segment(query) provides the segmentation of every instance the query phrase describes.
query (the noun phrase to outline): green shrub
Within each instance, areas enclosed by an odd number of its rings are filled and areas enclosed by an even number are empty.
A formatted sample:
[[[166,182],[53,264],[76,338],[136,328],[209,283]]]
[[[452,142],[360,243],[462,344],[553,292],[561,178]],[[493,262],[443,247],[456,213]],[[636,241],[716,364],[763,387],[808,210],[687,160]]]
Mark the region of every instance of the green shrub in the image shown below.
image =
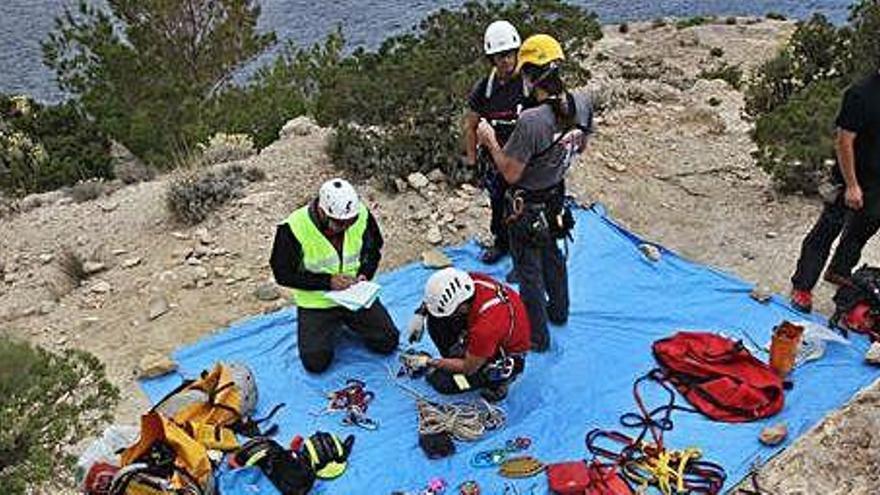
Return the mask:
[[[56,29],[43,44],[44,61],[55,73],[62,88],[72,94],[80,105],[92,116],[105,132],[147,163],[160,168],[168,167],[177,153],[191,148],[212,134],[211,123],[205,119],[215,105],[214,99],[222,97],[237,70],[269,47],[275,40],[273,33],[258,34],[255,27],[261,10],[256,0],[220,0],[208,2],[183,2],[160,0],[115,0],[97,7],[80,0],[77,12],[67,8],[56,24]]]
[[[107,381],[104,367],[96,357],[84,351],[68,350],[61,353],[53,353],[0,335],[0,423],[3,427],[0,431],[0,482],[5,494],[15,495],[29,493],[45,482],[72,478],[73,459],[69,452],[71,447],[84,438],[94,434],[112,417],[112,411],[119,397],[119,391]]]
[[[95,200],[103,195],[105,191],[105,185],[103,181],[93,179],[80,182],[67,189],[67,194],[77,203]]]
[[[712,47],[710,50],[710,56],[714,57],[719,58],[724,56],[724,51],[722,48],[718,47]]]
[[[743,72],[741,68],[738,64],[732,65],[725,62],[708,69],[704,69],[698,74],[698,78],[710,80],[719,79],[726,81],[729,85],[735,89],[740,89],[742,84]]]
[[[459,128],[465,105],[465,96],[477,79],[489,72],[482,50],[482,35],[486,25],[496,18],[506,18],[518,27],[523,38],[539,32],[552,33],[562,43],[567,55],[566,73],[571,84],[584,83],[590,76],[582,64],[593,41],[601,37],[601,29],[594,15],[556,0],[541,0],[502,4],[482,4],[470,2],[457,10],[441,10],[431,15],[410,33],[388,39],[375,51],[358,50],[332,64],[313,68],[314,78],[306,87],[317,88],[313,93],[313,108],[317,123],[337,127],[337,133],[329,152],[335,163],[355,172],[380,176],[390,184],[389,175],[403,175],[416,170],[427,171],[438,167],[452,177],[457,174],[455,167],[460,149]]]
[[[625,23],[621,23],[618,27],[618,31],[622,34],[625,34],[629,32],[629,27],[628,23],[623,22]]]
[[[662,18],[656,18],[652,20],[651,25],[652,28],[655,29],[661,28],[667,26],[667,22],[666,19]]]
[[[126,185],[150,181],[154,179],[156,175],[156,169],[136,159],[124,162],[114,165],[114,176]]]
[[[93,178],[111,178],[113,174],[110,153],[110,142],[92,121],[84,116],[71,102],[53,106],[43,106],[28,98],[0,96],[0,188],[9,194],[20,195],[37,192],[44,192]]]
[[[684,29],[697,26],[703,25],[710,22],[714,19],[710,17],[699,16],[689,17],[691,18],[679,19],[675,24],[676,29]]]
[[[816,193],[816,185],[823,174],[825,160],[833,157],[832,129],[834,119],[845,87],[875,70],[880,59],[880,3],[873,0],[863,0],[852,7],[849,26],[836,27],[821,15],[799,23],[790,41],[777,56],[759,67],[746,91],[746,112],[757,119],[753,136],[758,147],[756,155],[759,165],[771,174],[778,189],[788,192],[799,191],[809,194]]]
[[[791,98],[776,110],[757,120],[753,138],[759,145],[759,150],[754,154],[759,166],[770,174],[779,190],[788,193],[800,191],[809,194],[815,194],[823,177],[826,172],[825,161],[834,157],[834,118],[838,108],[842,87],[838,80],[816,81]]]
[[[169,181],[168,188],[166,192],[166,206],[173,219],[178,222],[190,225],[198,224],[207,218],[207,216],[230,200],[241,196],[247,181],[251,179],[259,180],[265,175],[255,171],[246,171],[241,165],[231,165],[219,170],[208,170],[181,172]]]

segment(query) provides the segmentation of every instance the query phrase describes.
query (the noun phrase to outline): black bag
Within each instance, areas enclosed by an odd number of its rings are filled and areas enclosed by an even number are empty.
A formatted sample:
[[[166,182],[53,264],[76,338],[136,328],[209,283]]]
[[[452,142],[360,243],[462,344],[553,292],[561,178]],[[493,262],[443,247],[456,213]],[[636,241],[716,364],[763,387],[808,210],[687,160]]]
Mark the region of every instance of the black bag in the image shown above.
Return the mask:
[[[316,476],[308,460],[295,451],[286,450],[273,440],[266,438],[259,438],[247,442],[235,455],[235,463],[239,466],[257,466],[279,491],[284,495],[305,495],[310,491],[314,484]]]
[[[847,329],[869,334],[874,339],[880,338],[880,330],[874,322],[880,321],[880,268],[863,265],[852,274],[851,285],[842,285],[836,292],[833,298],[835,305],[835,311],[829,322],[832,327],[838,327],[845,332]],[[866,319],[862,318],[869,328],[847,328],[846,324],[849,319],[849,313],[857,309],[857,306],[866,304],[870,308],[868,312],[870,318]]]

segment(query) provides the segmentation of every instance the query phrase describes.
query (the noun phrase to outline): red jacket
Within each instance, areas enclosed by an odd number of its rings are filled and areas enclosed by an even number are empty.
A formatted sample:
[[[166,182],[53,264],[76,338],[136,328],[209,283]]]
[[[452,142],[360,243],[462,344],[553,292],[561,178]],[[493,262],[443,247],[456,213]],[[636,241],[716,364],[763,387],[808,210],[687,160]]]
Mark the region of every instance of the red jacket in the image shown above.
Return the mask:
[[[504,285],[485,275],[478,273],[469,273],[475,283],[475,292],[472,306],[468,315],[468,353],[475,356],[490,359],[498,355],[500,349],[507,353],[526,353],[530,348],[530,325],[525,307],[518,293],[508,286]]]

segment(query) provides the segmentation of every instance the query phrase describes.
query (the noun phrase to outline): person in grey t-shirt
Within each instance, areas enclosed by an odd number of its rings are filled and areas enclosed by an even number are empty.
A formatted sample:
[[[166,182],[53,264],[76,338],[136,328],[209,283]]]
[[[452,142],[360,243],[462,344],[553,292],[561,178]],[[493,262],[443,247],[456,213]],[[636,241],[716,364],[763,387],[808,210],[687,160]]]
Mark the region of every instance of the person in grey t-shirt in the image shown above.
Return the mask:
[[[520,49],[518,64],[526,86],[532,91],[539,105],[522,113],[512,134],[502,149],[492,127],[484,122],[478,127],[478,141],[489,151],[498,170],[510,185],[507,208],[510,233],[510,250],[531,324],[533,349],[539,351],[548,349],[550,341],[546,323],[564,324],[568,319],[569,303],[566,264],[557,240],[566,236],[573,225],[571,213],[564,207],[565,188],[564,177],[574,157],[585,149],[588,135],[592,132],[592,110],[588,98],[580,94],[573,95],[567,91],[561,77],[561,64],[565,57],[559,43],[549,35],[539,34],[524,41]]]

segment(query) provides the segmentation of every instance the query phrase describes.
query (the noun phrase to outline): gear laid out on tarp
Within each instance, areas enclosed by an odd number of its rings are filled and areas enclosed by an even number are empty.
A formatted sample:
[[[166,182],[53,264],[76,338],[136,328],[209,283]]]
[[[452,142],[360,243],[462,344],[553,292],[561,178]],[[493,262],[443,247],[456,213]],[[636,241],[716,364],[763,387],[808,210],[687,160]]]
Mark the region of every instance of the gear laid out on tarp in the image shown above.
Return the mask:
[[[324,412],[332,413],[339,412],[344,412],[345,414],[341,421],[344,426],[356,426],[368,430],[376,430],[379,426],[379,422],[367,416],[367,410],[375,395],[372,391],[366,390],[366,382],[355,379],[349,379],[343,388],[327,393],[328,404]]]
[[[381,422],[381,429],[359,435],[344,475],[332,481],[317,483],[309,495],[358,494],[370,487],[369,493],[387,493],[405,487],[420,487],[432,476],[443,476],[453,488],[470,479],[478,483],[483,494],[504,494],[505,483],[516,483],[521,493],[537,482],[536,495],[549,494],[544,476],[522,481],[502,478],[492,469],[471,468],[470,461],[477,452],[500,446],[511,436],[524,435],[535,440],[527,452],[546,463],[584,458],[583,434],[589,425],[608,426],[616,425],[622,412],[633,410],[632,382],[656,365],[652,353],[652,343],[684,328],[724,333],[734,341],[744,339],[746,331],[757,343],[769,342],[772,328],[782,320],[823,322],[818,316],[805,316],[790,309],[784,297],[774,296],[764,305],[749,297],[753,284],[684,259],[653,241],[641,239],[614,224],[599,208],[587,210],[576,210],[575,241],[568,262],[571,304],[570,318],[564,326],[551,328],[554,343],[546,353],[529,354],[529,369],[511,386],[509,396],[499,403],[506,417],[505,429],[486,432],[479,442],[455,442],[456,454],[440,459],[427,459],[419,445],[418,418],[413,400],[388,378],[388,368],[399,369],[397,356],[381,357],[364,348],[360,341],[342,335],[331,367],[321,375],[306,373],[297,354],[296,308],[288,308],[231,325],[171,354],[179,371],[141,383],[153,403],[179,384],[182,376],[195,376],[218,361],[245,362],[253,372],[259,388],[256,416],[265,416],[277,403],[288,403],[271,420],[280,428],[274,438],[283,445],[299,432],[320,430],[340,433],[361,430],[340,426],[338,415],[313,416],[313,412],[327,403],[326,393],[353,376],[365,381],[378,398],[369,404],[369,417]],[[862,362],[869,343],[864,336],[851,335],[852,345],[828,345],[823,359],[796,367],[789,376],[797,385],[785,394],[784,407],[772,418],[722,425],[700,414],[674,413],[675,429],[664,433],[666,447],[700,446],[704,457],[723,466],[728,476],[726,490],[748,475],[754,460],[771,458],[880,376],[880,370]],[[377,281],[383,286],[382,301],[398,328],[404,328],[423,298],[425,282],[433,272],[417,263],[380,274]],[[231,470],[227,466],[216,471],[219,492],[275,494],[273,485],[256,468]],[[477,260],[481,249],[475,243],[445,251],[457,268],[483,272],[499,280],[511,269],[509,259],[487,267]],[[781,446],[763,446],[757,438],[764,427],[785,421],[790,433]],[[432,400],[445,402],[423,381],[401,380]],[[644,389],[646,404],[663,404],[663,390],[653,385]],[[648,241],[663,254],[657,261],[648,261],[638,247]],[[423,339],[414,348],[438,355],[430,339]],[[455,400],[473,401],[479,395],[468,392]],[[406,336],[401,337],[402,350],[407,347]],[[684,406],[687,401],[679,396],[677,404]]]

